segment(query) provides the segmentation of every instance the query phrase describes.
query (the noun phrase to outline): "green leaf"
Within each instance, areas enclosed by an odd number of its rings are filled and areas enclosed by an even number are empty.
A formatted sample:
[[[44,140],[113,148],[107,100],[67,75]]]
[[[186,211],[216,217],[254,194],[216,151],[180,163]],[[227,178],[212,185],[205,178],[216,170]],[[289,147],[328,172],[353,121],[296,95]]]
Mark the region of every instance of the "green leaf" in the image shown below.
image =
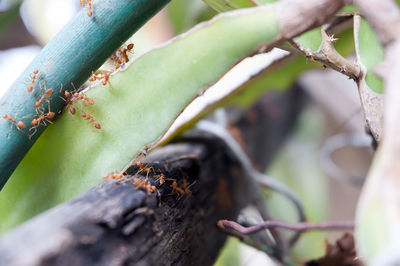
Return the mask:
[[[196,24],[205,20],[211,19],[216,13],[216,12],[202,2],[197,0],[174,0],[167,6],[168,14],[169,18],[172,24],[175,34],[179,34],[184,31],[189,29]]]
[[[223,12],[232,10],[240,8],[244,8],[253,7],[255,3],[250,0],[202,0],[217,11],[219,12]]]
[[[253,7],[259,5],[261,5],[271,3],[278,1],[279,0],[202,0],[217,11],[219,12],[223,12],[235,9]]]
[[[374,31],[363,18],[360,25],[359,35],[359,39],[360,57],[363,64],[367,69],[366,80],[367,85],[374,91],[378,93],[383,93],[383,83],[382,79],[377,76],[373,73],[373,69],[384,59],[384,53],[383,48],[380,43]]]
[[[77,106],[77,113],[74,117],[66,111],[56,123],[49,126],[25,157],[0,194],[0,212],[1,220],[0,231],[3,232],[39,213],[61,202],[65,201],[95,185],[108,173],[122,169],[138,152],[141,147],[154,141],[158,138],[187,104],[203,89],[214,82],[240,59],[248,54],[261,44],[276,41],[279,37],[279,29],[275,14],[268,10],[255,10],[251,12],[239,12],[232,16],[223,16],[202,25],[159,48],[144,55],[132,63],[129,68],[114,75],[110,79],[113,89],[108,86],[99,86],[92,88],[86,93],[96,101],[94,106]],[[98,130],[78,116],[82,107],[101,124],[102,129]]]
[[[0,12],[0,36],[2,35],[7,28],[19,15],[19,9],[21,4],[20,2],[22,1],[16,1],[16,3],[7,10],[3,12]]]

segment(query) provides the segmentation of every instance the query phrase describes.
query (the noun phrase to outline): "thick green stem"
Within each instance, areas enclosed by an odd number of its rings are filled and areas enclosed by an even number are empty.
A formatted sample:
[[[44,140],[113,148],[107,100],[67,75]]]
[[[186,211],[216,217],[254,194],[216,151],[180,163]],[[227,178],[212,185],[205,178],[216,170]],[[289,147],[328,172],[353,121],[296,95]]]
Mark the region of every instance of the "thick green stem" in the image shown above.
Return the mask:
[[[44,47],[41,52],[14,83],[0,101],[0,116],[7,115],[22,121],[27,127],[18,129],[14,123],[11,129],[12,122],[6,119],[0,119],[0,191],[8,179],[30,148],[45,129],[44,125],[37,128],[37,132],[29,139],[28,135],[35,132],[30,124],[32,117],[38,114],[34,105],[44,92],[39,87],[52,88],[54,92],[49,98],[52,113],[60,114],[65,102],[58,96],[63,96],[65,90],[73,91],[72,83],[77,88],[83,84],[89,77],[92,71],[98,69],[111,54],[152,16],[171,0],[95,0],[93,4],[93,17],[88,17],[88,10],[85,8],[80,11],[49,44]],[[29,79],[35,70],[39,70],[33,93],[28,93],[27,88],[30,83]],[[47,101],[44,105],[47,113]]]

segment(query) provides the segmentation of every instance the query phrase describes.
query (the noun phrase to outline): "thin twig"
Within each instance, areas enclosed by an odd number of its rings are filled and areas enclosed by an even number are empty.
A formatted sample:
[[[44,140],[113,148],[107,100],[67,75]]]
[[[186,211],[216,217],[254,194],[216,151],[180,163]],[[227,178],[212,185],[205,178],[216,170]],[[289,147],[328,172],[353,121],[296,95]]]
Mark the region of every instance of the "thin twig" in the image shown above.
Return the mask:
[[[304,222],[295,224],[291,224],[281,221],[266,221],[260,224],[248,227],[245,227],[233,221],[225,220],[218,220],[217,226],[221,229],[225,231],[229,230],[233,230],[241,234],[246,235],[253,234],[265,229],[270,228],[282,228],[294,231],[302,232],[314,230],[322,230],[326,231],[339,230],[354,230],[354,222],[337,222],[315,223],[308,223]]]
[[[320,47],[316,52],[308,48],[303,47],[299,42],[294,39],[290,40],[290,42],[293,46],[304,54],[306,58],[312,61],[316,61],[321,62],[324,66],[328,66],[337,71],[343,74],[356,81],[360,78],[361,70],[359,64],[352,62],[345,58],[336,51],[333,44],[337,39],[332,35],[328,35],[325,30],[321,29],[322,41]]]

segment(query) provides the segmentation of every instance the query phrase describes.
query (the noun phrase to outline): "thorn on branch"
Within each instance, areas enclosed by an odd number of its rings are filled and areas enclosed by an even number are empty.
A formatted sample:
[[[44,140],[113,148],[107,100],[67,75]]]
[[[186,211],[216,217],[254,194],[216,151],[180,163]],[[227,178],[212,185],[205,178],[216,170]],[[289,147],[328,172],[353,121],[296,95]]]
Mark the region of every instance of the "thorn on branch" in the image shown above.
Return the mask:
[[[342,56],[338,53],[334,47],[333,43],[339,39],[335,38],[333,34],[329,35],[321,28],[322,41],[320,47],[316,52],[302,46],[299,42],[294,39],[290,40],[291,45],[304,54],[307,59],[311,61],[317,61],[323,64],[323,68],[329,67],[341,73],[346,75],[350,78],[357,82],[362,74],[361,67],[357,62],[352,62]]]

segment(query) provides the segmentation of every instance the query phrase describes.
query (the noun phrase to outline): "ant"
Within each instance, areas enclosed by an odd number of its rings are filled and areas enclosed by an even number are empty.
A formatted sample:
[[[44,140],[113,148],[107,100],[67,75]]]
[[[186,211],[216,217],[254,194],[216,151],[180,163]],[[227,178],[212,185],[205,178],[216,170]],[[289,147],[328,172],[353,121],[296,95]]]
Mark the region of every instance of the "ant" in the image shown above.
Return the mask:
[[[12,122],[11,128],[11,130],[14,124],[15,124],[17,129],[22,132],[23,132],[22,129],[26,127],[25,122],[24,124],[21,120],[19,121],[11,116],[11,115],[4,114],[3,117],[3,119],[7,119],[8,121]]]
[[[110,57],[110,60],[114,62],[116,64],[114,70],[115,70],[119,69],[121,65],[129,62],[129,58],[127,54],[129,52],[131,52],[134,47],[134,45],[133,43],[129,43],[125,48],[123,44],[120,48],[119,47],[116,53]]]
[[[80,0],[80,4],[83,8],[83,6],[87,6],[88,10],[88,14],[87,12],[88,17],[92,17],[93,13],[93,9],[92,0]]]
[[[195,182],[189,185],[189,182],[184,178],[183,177],[182,184],[183,182],[182,186],[185,193],[185,194],[190,195],[192,193],[190,189],[189,190],[190,186],[194,185]]]
[[[72,93],[66,90],[64,93],[65,98],[58,96],[64,101],[65,101],[68,106],[69,106],[68,109],[71,114],[74,115],[76,114],[76,110],[74,106],[73,105],[74,102],[72,98]],[[73,92],[77,91],[76,90],[75,86]],[[60,93],[62,89],[62,87],[61,86]],[[94,105],[94,102],[93,103]]]
[[[50,104],[50,103],[48,99],[52,94],[53,93],[53,89],[47,89],[43,88],[40,84],[40,88],[41,96],[39,99],[35,99],[37,100],[34,105],[35,110],[36,108],[36,113],[39,114],[39,113],[43,113],[43,108],[41,108],[41,106],[43,102],[44,101],[48,102],[49,106]],[[44,86],[45,88],[45,85]]]
[[[36,70],[33,73],[32,77],[31,75],[31,84],[29,84],[28,89],[28,93],[31,93],[34,89],[34,87],[33,86],[36,80],[38,72],[40,71]]]
[[[139,187],[144,189],[146,190],[148,195],[157,191],[157,188],[150,183],[147,178],[144,180],[139,179],[134,177],[133,179],[133,183]]]
[[[133,50],[134,45],[135,44],[131,43],[127,45],[127,47],[122,50],[121,54],[124,58],[124,62],[127,63],[129,62],[129,57],[127,55],[128,52],[131,52],[132,48]]]
[[[161,185],[165,183],[165,175],[163,173],[159,173],[161,174],[154,176],[159,179],[159,184]]]
[[[41,124],[41,123],[45,126],[47,126],[47,123],[53,124],[52,123],[49,119],[51,119],[55,117],[55,113],[51,111],[50,106],[50,101],[46,99],[46,100],[48,103],[48,112],[46,113],[41,110],[38,109],[37,107],[36,111],[38,114],[37,118],[32,119],[30,123],[33,127],[30,128],[29,131],[34,130],[29,136],[30,139],[37,131],[37,129]],[[52,89],[50,89],[49,92],[51,94],[52,93]],[[39,115],[39,110],[40,112],[40,114]],[[36,108],[36,103],[35,106]],[[51,93],[50,92],[50,91],[51,90]]]
[[[92,82],[98,80],[103,80],[102,83],[104,87],[107,83],[108,83],[112,89],[112,87],[111,84],[109,80],[110,76],[112,73],[113,72],[108,72],[101,70],[97,70],[96,72],[92,72],[92,77],[88,78],[90,79],[88,80]]]
[[[81,115],[85,120],[89,120],[89,124],[92,123],[93,123],[93,124],[95,128],[100,130],[101,129],[101,125],[90,115],[87,115],[83,110],[81,114]]]
[[[45,91],[45,95],[44,93],[41,97],[34,105],[34,106],[37,110],[39,107],[45,99],[47,96],[51,96],[52,92],[53,94],[53,89],[49,89]]]
[[[94,105],[94,100],[86,96],[86,94],[82,93],[75,92],[74,95],[75,99],[80,99],[86,101],[86,103],[88,103],[90,105]]]
[[[135,174],[139,174],[141,172],[145,172],[146,174],[146,179],[148,176],[151,172],[151,171],[155,172],[154,171],[153,167],[149,167],[145,166],[142,162],[138,161],[137,163],[136,161],[136,166],[140,167],[139,168],[139,171]]]
[[[39,117],[34,119],[31,121],[31,125],[38,126],[39,126],[42,120],[45,127],[47,125],[45,121],[45,120],[50,123],[53,123],[47,119],[52,119],[55,115],[55,113],[50,111],[47,113],[46,113],[39,115]]]
[[[175,179],[171,179],[169,178],[165,180],[172,181],[173,181],[171,185],[173,192],[175,192],[179,197],[180,198],[185,195],[191,195],[192,191],[188,188],[194,184],[193,182],[190,186],[189,184],[185,178],[182,180],[182,187],[179,186],[177,180]]]
[[[123,173],[113,172],[115,173],[109,173],[106,177],[106,178],[111,179],[121,179],[123,177]]]

